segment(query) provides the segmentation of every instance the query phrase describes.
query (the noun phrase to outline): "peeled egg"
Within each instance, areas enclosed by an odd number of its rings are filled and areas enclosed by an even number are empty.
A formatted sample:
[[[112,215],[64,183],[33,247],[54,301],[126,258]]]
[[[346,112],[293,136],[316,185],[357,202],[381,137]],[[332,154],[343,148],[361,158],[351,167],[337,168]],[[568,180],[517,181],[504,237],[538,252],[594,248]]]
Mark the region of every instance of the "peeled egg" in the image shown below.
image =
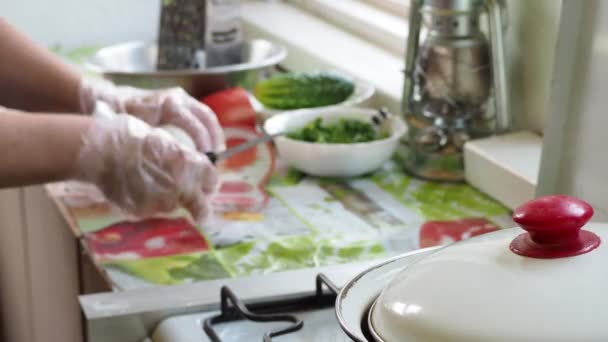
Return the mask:
[[[194,141],[190,137],[184,130],[175,126],[171,125],[166,125],[159,127],[164,131],[176,140],[182,145],[191,149],[195,150],[196,148]]]

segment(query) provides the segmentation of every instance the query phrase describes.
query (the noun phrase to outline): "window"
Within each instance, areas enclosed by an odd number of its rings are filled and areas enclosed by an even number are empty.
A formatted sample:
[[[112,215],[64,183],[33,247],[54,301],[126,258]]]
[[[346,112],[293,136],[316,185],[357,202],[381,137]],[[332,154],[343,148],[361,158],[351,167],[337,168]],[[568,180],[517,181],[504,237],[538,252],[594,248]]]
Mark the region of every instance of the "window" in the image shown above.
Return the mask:
[[[393,53],[400,55],[404,53],[407,34],[407,0],[291,0],[287,1],[314,14],[379,46]]]
[[[408,8],[409,0],[363,0],[367,3],[395,15],[406,17],[408,13]]]

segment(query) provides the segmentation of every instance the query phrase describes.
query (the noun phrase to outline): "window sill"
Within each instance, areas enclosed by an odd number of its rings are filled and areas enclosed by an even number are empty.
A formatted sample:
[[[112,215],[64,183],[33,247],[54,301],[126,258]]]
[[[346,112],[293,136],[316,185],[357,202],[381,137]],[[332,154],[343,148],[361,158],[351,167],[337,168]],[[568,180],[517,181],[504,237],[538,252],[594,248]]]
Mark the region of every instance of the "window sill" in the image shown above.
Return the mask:
[[[363,1],[308,0],[289,0],[287,1],[321,18],[353,33],[357,36],[362,37],[386,50],[400,55],[404,54],[408,30],[407,19],[407,11],[406,7],[391,10],[383,9]]]
[[[282,65],[291,70],[306,71],[326,69],[338,70],[371,83],[376,87],[376,94],[372,100],[371,106],[383,106],[395,113],[399,113],[403,82],[402,71],[404,63],[402,57],[333,24],[293,5],[274,1],[248,1],[243,4],[242,14],[247,34],[256,37],[263,37],[284,45],[288,50],[288,56]],[[533,133],[517,132],[506,135],[468,142],[465,154],[466,170],[468,182],[509,207],[512,208],[534,197],[540,162],[541,138]]]
[[[346,31],[338,28],[324,20],[295,6],[279,2],[248,1],[243,4],[242,13],[246,31],[248,35],[267,38],[283,45],[288,49],[288,55],[283,64],[287,69],[305,71],[328,69],[338,70],[354,76],[372,84],[376,87],[376,95],[372,104],[381,104],[393,112],[399,112],[401,93],[403,85],[402,71],[404,63],[402,58]]]
[[[465,145],[464,158],[466,167],[465,172],[467,182],[498,200],[508,207],[512,209],[535,197],[541,156],[542,139],[533,132],[521,131],[472,141]]]

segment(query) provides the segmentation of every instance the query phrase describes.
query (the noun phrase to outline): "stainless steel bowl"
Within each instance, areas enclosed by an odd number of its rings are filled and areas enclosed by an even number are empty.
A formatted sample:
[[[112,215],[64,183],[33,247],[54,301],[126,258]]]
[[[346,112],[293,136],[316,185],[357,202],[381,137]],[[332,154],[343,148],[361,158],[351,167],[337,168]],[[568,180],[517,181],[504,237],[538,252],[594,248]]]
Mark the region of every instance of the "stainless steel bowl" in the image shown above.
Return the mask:
[[[90,70],[99,73],[116,84],[127,85],[150,89],[167,87],[180,86],[194,96],[198,98],[212,92],[235,86],[240,86],[250,90],[261,79],[267,76],[277,64],[281,62],[287,55],[285,48],[264,40],[253,40],[244,42],[241,55],[242,63],[207,68],[178,70],[156,70],[157,44],[136,41],[119,44],[100,49],[94,56],[85,63],[85,67]]]

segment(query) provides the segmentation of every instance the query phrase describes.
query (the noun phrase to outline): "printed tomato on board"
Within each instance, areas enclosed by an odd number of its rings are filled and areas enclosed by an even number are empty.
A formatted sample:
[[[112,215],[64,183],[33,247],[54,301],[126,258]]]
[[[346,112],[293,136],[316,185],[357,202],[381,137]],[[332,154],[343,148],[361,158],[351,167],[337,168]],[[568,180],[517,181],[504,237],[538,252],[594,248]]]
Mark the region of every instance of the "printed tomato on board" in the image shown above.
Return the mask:
[[[483,218],[469,218],[465,219],[448,221],[429,221],[423,224],[420,230],[419,243],[421,248],[443,245],[462,240],[475,236],[494,231],[500,229],[495,224]]]
[[[209,244],[200,232],[189,222],[183,218],[154,218],[145,220],[132,222],[126,221],[120,222],[93,233],[85,235],[85,239],[89,247],[100,261],[114,260],[135,259],[175,255],[205,251],[209,249]]]

